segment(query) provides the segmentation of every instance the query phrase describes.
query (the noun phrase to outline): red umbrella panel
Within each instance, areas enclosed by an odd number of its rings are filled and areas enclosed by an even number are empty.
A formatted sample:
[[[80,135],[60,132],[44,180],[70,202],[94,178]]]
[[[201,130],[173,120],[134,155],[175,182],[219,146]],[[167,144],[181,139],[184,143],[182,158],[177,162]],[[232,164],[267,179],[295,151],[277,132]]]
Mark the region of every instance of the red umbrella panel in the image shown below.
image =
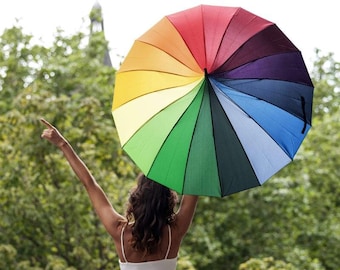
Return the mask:
[[[134,42],[133,46],[117,73],[113,101],[112,112],[122,146],[131,158],[148,177],[181,193],[212,196],[224,196],[246,189],[261,185],[282,168],[291,162],[311,126],[313,86],[300,51],[294,45],[275,24],[241,8],[200,5],[165,17]]]

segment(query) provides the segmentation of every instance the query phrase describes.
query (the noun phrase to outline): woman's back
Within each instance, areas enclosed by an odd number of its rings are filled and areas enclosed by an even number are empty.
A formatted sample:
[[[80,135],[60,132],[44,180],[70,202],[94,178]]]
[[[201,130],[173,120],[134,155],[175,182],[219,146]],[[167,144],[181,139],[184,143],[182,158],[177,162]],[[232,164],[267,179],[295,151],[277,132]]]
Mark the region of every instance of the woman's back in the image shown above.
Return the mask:
[[[160,269],[165,270],[175,270],[177,262],[177,255],[179,247],[178,243],[174,245],[172,242],[172,230],[170,225],[164,226],[162,234],[161,241],[158,248],[155,253],[149,254],[145,254],[132,248],[132,246],[128,244],[131,241],[132,235],[131,225],[124,225],[121,230],[120,245],[120,250],[119,255],[120,259],[119,262],[121,270],[142,270],[146,269],[151,270],[156,270]],[[117,250],[119,249],[116,245]]]

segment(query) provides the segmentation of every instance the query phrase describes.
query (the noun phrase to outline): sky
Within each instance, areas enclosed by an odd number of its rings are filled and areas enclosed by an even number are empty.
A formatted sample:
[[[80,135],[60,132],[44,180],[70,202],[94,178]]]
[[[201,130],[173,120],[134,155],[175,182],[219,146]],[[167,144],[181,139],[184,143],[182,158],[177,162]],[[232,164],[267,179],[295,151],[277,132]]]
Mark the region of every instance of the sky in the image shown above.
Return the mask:
[[[66,34],[72,34],[85,30],[89,23],[88,16],[93,6],[97,2],[101,5],[103,14],[105,35],[108,40],[112,62],[115,68],[119,68],[119,62],[126,56],[134,41],[162,18],[167,15],[202,4],[241,7],[276,24],[301,51],[308,69],[312,70],[312,62],[315,55],[314,51],[316,47],[325,54],[330,52],[334,53],[335,60],[340,61],[340,45],[339,28],[340,24],[338,19],[339,13],[337,1],[331,0],[284,0],[279,1],[269,0],[207,0],[203,1],[193,0],[174,0],[168,1],[154,0],[33,0],[0,0],[0,34],[7,28],[17,25],[22,26],[25,33],[33,35],[36,40],[47,45],[52,41],[57,28],[64,30]]]

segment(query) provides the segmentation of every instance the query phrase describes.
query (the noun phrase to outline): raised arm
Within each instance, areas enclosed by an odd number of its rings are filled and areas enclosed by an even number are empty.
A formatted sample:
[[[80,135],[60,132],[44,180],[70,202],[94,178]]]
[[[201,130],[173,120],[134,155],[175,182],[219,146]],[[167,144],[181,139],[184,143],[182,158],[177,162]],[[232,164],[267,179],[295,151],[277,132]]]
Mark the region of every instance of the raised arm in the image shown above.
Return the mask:
[[[47,128],[42,133],[41,137],[48,140],[53,144],[57,146],[63,153],[68,162],[75,173],[86,189],[93,206],[101,221],[106,229],[112,237],[116,237],[117,231],[118,226],[120,221],[124,219],[121,215],[118,214],[112,206],[104,192],[90,172],[85,164],[79,157],[68,142],[55,127],[48,122],[44,119],[41,119],[41,121]]]
[[[181,237],[185,237],[184,236],[187,232],[192,222],[192,220],[194,216],[197,204],[198,198],[198,196],[190,195],[183,195],[180,205],[180,206],[176,214],[176,222],[179,229],[179,233]]]

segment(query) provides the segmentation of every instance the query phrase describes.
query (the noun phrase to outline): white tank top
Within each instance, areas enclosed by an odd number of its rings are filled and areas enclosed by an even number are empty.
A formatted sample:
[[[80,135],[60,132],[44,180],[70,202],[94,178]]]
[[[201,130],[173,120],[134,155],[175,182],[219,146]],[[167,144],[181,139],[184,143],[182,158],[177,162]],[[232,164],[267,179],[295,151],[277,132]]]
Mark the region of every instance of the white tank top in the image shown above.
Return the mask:
[[[169,225],[168,224],[169,241],[167,251],[164,259],[160,260],[137,263],[127,262],[129,261],[127,261],[124,249],[123,236],[125,225],[122,229],[121,234],[121,247],[122,255],[125,261],[126,262],[122,262],[119,260],[120,269],[123,270],[174,270],[176,269],[177,261],[177,257],[176,257],[172,259],[168,259],[168,255],[170,250],[171,244],[171,229]]]

